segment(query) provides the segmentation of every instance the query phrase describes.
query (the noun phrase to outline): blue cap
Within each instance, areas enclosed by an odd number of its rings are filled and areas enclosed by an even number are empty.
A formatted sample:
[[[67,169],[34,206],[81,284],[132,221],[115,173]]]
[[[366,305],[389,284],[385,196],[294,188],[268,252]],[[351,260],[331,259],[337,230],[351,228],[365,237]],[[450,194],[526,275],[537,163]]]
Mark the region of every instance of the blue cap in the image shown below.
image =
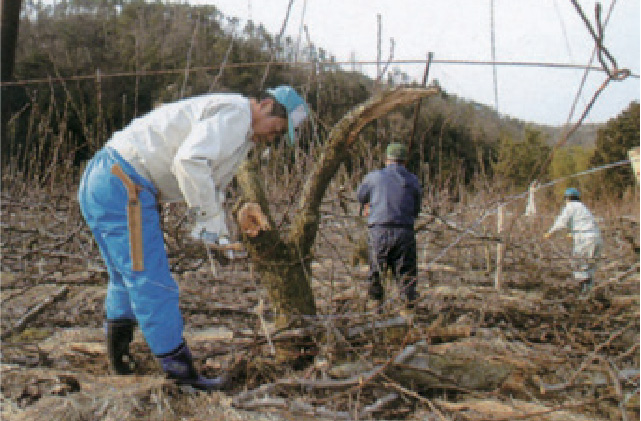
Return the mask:
[[[308,108],[303,98],[290,86],[286,85],[282,85],[272,89],[265,90],[277,100],[285,108],[288,115],[288,140],[290,145],[293,145],[295,141],[295,128],[299,126],[308,115]]]
[[[580,194],[579,190],[573,187],[566,189],[564,195],[566,197],[571,197],[580,198]]]

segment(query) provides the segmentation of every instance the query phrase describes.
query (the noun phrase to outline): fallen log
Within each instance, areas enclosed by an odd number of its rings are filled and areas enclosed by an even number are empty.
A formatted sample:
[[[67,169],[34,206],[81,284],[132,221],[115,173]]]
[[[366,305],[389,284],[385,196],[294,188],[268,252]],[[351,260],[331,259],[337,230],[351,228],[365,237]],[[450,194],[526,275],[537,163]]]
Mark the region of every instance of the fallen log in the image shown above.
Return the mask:
[[[604,419],[569,411],[569,409],[582,409],[587,404],[584,402],[575,402],[563,405],[559,405],[554,407],[549,407],[539,404],[520,401],[512,399],[508,402],[503,402],[493,399],[474,399],[456,403],[439,400],[437,402],[441,409],[455,413],[458,419],[469,421],[509,421],[526,420],[549,421],[599,421]]]
[[[58,290],[41,302],[32,308],[20,319],[16,322],[14,326],[1,334],[0,337],[3,340],[23,330],[29,322],[36,318],[38,315],[48,307],[63,297],[68,293],[69,289],[67,286],[63,286]]]

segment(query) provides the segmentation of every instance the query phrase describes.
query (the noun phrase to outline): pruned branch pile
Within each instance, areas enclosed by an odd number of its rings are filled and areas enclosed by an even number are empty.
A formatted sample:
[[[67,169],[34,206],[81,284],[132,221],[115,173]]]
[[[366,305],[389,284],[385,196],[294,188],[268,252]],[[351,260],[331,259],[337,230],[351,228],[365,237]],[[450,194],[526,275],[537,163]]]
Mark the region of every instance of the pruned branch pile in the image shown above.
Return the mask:
[[[311,266],[311,284],[319,313],[302,328],[275,328],[268,296],[249,262],[221,264],[210,260],[207,254],[187,255],[177,249],[183,235],[177,213],[166,212],[167,242],[181,290],[181,301],[186,327],[185,335],[204,374],[214,375],[225,369],[235,374],[232,390],[209,395],[185,391],[166,381],[138,331],[132,348],[140,364],[135,377],[117,377],[108,374],[102,326],[106,276],[86,228],[81,225],[76,204],[36,190],[20,198],[3,196],[2,283],[2,394],[4,419],[216,419],[404,419],[467,420],[501,419],[574,420],[636,419],[639,415],[639,257],[630,241],[629,219],[614,215],[603,223],[606,245],[595,290],[582,297],[571,280],[565,241],[543,243],[533,238],[531,224],[518,219],[508,240],[504,289],[494,289],[492,268],[487,269],[486,251],[496,246],[490,224],[472,224],[469,211],[422,215],[417,236],[421,245],[419,287],[422,298],[414,312],[406,312],[396,299],[391,285],[389,299],[380,311],[372,311],[365,297],[365,265],[353,264],[351,256],[364,232],[354,202],[339,203],[346,193],[339,188],[331,189],[321,208],[321,220]],[[311,339],[317,352],[307,356],[308,365],[294,366],[274,360],[274,347],[283,342],[303,350]],[[460,227],[475,227],[473,231],[435,262],[435,258],[460,236]],[[536,224],[545,225],[553,218],[549,214]]]

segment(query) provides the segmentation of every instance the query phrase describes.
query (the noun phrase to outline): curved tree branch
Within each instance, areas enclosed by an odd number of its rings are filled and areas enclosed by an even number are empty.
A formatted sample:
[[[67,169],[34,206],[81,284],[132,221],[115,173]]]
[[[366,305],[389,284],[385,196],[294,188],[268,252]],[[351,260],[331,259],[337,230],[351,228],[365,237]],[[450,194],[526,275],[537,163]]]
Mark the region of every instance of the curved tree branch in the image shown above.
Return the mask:
[[[297,216],[292,225],[292,229],[289,236],[289,242],[299,245],[299,249],[303,255],[307,255],[314,242],[320,218],[320,203],[330,182],[339,168],[340,164],[348,155],[348,147],[352,144],[363,127],[372,121],[386,114],[398,106],[416,103],[419,99],[440,93],[437,87],[429,88],[400,88],[393,90],[379,92],[367,101],[357,106],[345,115],[331,130],[318,163],[310,175],[304,186]]]

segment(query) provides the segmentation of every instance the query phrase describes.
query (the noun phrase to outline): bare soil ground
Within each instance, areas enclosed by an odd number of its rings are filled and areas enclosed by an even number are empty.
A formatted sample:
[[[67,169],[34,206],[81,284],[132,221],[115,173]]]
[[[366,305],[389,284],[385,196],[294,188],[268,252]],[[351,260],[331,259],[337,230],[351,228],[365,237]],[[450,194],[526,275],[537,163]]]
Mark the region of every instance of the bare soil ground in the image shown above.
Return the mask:
[[[134,376],[115,376],[108,373],[103,328],[107,276],[89,232],[81,219],[72,191],[53,195],[44,191],[6,188],[2,196],[2,304],[1,417],[7,420],[279,420],[332,419],[484,420],[639,420],[639,201],[626,209],[596,210],[601,219],[605,245],[597,276],[597,285],[589,294],[581,295],[571,278],[568,241],[560,236],[545,243],[539,239],[554,217],[553,211],[524,220],[514,208],[506,226],[506,252],[500,291],[495,288],[496,219],[494,215],[485,216],[487,207],[470,200],[440,213],[442,219],[424,215],[419,222],[420,301],[415,311],[407,311],[394,299],[393,286],[380,313],[368,311],[365,291],[366,265],[357,252],[365,231],[351,204],[342,208],[331,193],[325,205],[311,277],[319,314],[305,333],[296,330],[274,331],[268,300],[249,261],[214,263],[205,252],[187,255],[180,249],[180,212],[167,210],[167,246],[180,288],[186,338],[204,375],[216,375],[224,370],[233,373],[233,388],[224,392],[208,394],[180,388],[165,379],[139,331],[132,346],[139,365]],[[277,361],[272,352],[277,341],[298,341],[311,337],[316,350],[306,364]]]

